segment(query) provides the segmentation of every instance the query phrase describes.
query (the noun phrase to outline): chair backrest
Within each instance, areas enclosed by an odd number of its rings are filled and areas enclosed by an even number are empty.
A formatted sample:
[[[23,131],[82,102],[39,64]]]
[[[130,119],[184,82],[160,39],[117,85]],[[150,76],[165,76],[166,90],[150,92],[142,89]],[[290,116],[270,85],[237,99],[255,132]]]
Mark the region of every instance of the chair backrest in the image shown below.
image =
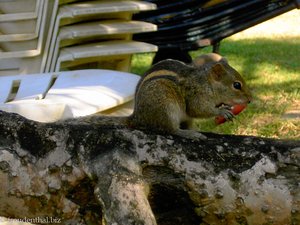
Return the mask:
[[[13,86],[13,82],[15,78],[15,76],[7,76],[3,77],[0,77],[0,104],[3,103],[7,102],[9,98],[11,91],[12,93]]]
[[[18,113],[30,119],[45,122],[51,122],[59,119],[70,118],[88,115],[117,107],[130,101],[134,98],[135,88],[139,80],[139,76],[129,73],[110,70],[78,70],[76,71],[71,71],[55,73],[8,76],[0,76],[0,110]]]

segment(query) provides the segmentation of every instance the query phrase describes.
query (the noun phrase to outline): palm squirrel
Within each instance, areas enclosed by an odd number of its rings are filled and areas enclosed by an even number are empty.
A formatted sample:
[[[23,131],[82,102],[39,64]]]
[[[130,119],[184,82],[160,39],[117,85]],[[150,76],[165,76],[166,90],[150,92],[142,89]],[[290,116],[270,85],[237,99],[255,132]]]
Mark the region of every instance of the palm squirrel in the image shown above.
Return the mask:
[[[228,64],[226,60],[217,54],[211,53],[199,57],[194,60],[192,64],[188,65],[180,61],[170,59],[161,61],[152,66],[141,78],[136,88],[135,97],[135,102],[133,114],[128,117],[107,117],[101,116],[85,117],[90,122],[98,124],[106,124],[123,125],[134,128],[141,129],[148,129],[173,134],[192,139],[205,138],[201,133],[191,130],[193,118],[204,118],[221,115],[228,119],[232,119],[234,116],[230,110],[232,105],[249,103],[251,100],[251,94],[240,74]]]

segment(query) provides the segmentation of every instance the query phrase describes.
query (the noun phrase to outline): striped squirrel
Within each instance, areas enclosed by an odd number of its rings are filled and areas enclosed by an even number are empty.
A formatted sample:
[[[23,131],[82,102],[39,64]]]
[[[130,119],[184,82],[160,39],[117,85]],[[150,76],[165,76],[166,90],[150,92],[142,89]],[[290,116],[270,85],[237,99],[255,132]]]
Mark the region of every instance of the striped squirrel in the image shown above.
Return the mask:
[[[152,66],[141,78],[136,88],[135,97],[135,102],[133,114],[128,117],[104,117],[100,116],[86,117],[91,123],[102,124],[124,125],[132,128],[152,130],[160,132],[168,133],[191,139],[205,139],[204,135],[191,129],[193,118],[205,118],[219,115],[223,116],[227,119],[232,119],[234,116],[230,109],[232,105],[248,103],[251,101],[251,94],[240,74],[228,64],[226,60],[219,55],[212,53],[211,54],[203,55],[195,59],[192,64],[188,65],[180,61],[170,59],[161,61]]]

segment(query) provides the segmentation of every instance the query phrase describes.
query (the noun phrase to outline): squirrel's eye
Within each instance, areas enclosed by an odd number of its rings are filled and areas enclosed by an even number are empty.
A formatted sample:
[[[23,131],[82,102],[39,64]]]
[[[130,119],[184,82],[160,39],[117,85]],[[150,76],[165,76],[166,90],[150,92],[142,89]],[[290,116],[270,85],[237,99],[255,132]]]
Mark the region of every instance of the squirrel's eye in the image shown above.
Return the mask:
[[[234,88],[240,90],[241,90],[242,86],[243,85],[239,82],[234,82],[233,85]]]

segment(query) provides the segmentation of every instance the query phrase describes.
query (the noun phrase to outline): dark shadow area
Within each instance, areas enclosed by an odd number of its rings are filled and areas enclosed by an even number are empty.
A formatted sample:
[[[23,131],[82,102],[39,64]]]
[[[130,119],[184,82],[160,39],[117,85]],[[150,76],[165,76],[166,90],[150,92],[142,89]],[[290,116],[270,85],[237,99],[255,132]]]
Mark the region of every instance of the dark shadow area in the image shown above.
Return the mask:
[[[156,184],[152,186],[151,191],[149,197],[149,201],[153,211],[157,220],[157,225],[197,225],[201,223],[201,219],[198,217],[194,211],[193,204],[189,197],[187,193],[180,189],[173,186],[162,184]]]
[[[95,198],[94,192],[94,188],[95,184],[90,180],[87,177],[83,180],[76,186],[70,191],[67,194],[67,198],[74,202],[75,203],[80,206],[79,211],[79,212],[84,219],[87,224],[92,224],[96,225],[97,224],[101,225],[102,223],[102,210],[98,202]]]
[[[143,175],[146,181],[150,187],[150,192],[148,198],[150,204],[158,225],[198,225],[202,222],[200,217],[195,213],[195,206],[186,190],[185,185],[183,181],[184,179],[182,176],[167,168],[158,166],[148,166],[143,169]]]

